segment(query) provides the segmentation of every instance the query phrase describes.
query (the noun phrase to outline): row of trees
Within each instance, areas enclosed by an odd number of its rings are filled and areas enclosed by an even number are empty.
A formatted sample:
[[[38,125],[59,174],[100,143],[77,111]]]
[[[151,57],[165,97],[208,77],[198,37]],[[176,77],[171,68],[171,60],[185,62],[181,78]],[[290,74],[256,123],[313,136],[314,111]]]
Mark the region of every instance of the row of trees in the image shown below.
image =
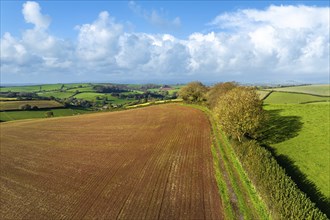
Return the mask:
[[[278,163],[269,151],[261,146],[256,140],[261,139],[263,127],[267,124],[267,119],[266,114],[262,107],[263,104],[258,95],[255,88],[240,86],[236,82],[219,83],[211,87],[207,87],[199,82],[193,82],[179,90],[179,95],[185,102],[206,105],[215,115],[224,132],[230,137],[232,137],[232,145],[237,156],[252,182],[263,199],[274,219],[327,219],[327,216],[323,213],[311,201],[306,194],[301,191]]]
[[[243,137],[256,138],[258,133],[258,130],[262,124],[265,118],[264,111],[262,107],[262,101],[260,100],[255,88],[240,86],[237,83],[233,82],[218,83],[211,87],[207,87],[200,82],[191,82],[184,87],[179,91],[179,95],[185,102],[206,105],[213,111],[219,120],[219,122],[226,134],[233,138],[237,139],[241,142]]]

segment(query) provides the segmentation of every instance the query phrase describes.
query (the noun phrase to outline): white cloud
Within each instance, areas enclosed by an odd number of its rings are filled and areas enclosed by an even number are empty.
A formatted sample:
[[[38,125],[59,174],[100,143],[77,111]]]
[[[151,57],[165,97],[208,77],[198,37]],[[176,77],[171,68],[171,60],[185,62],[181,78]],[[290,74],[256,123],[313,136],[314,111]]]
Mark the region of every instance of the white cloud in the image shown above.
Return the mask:
[[[5,33],[1,38],[1,71],[6,77],[12,74],[20,73],[28,76],[33,73],[39,75],[64,73],[72,78],[77,74],[86,81],[95,80],[137,81],[144,80],[173,81],[179,80],[186,81],[193,80],[216,81],[230,80],[245,81],[273,81],[296,80],[302,81],[315,80],[327,81],[329,74],[329,8],[325,8],[301,6],[271,6],[263,10],[250,9],[218,15],[210,24],[214,27],[213,32],[203,34],[198,32],[192,34],[186,39],[180,39],[168,34],[131,33],[124,29],[124,25],[118,22],[105,11],[100,13],[95,21],[77,26],[77,38],[72,42],[64,40],[50,34],[48,30],[49,20],[41,12],[38,3],[28,2],[23,5],[23,14],[26,21],[34,24],[34,28],[23,31],[21,37],[14,37],[9,33]],[[136,3],[132,2],[140,13],[146,13]]]
[[[32,29],[23,30],[21,38],[15,38],[9,33],[5,33],[1,38],[1,60],[2,64],[1,69],[1,73],[7,75],[14,73],[26,75],[36,75],[70,68],[72,61],[72,45],[70,42],[62,40],[49,34],[47,29],[50,23],[50,18],[42,14],[39,4],[35,2],[25,2],[23,6],[22,12],[26,22],[35,25]]]
[[[143,8],[135,2],[134,1],[130,1],[129,4],[128,3],[130,9],[139,16],[144,18],[147,21],[153,25],[163,28],[177,28],[181,26],[181,21],[180,17],[176,17],[173,19],[167,19],[165,14],[163,11],[151,10],[150,12]]]
[[[116,61],[119,67],[130,69],[137,68],[137,67],[145,64],[150,60],[151,56],[151,52],[152,42],[148,35],[140,34],[141,35],[131,34],[126,34],[122,36],[121,37],[119,41],[120,50],[119,52],[116,56]]]
[[[78,35],[77,54],[78,58],[88,61],[103,60],[107,60],[110,62],[116,62],[113,58],[118,51],[119,46],[118,43],[119,38],[123,33],[123,27],[121,24],[115,23],[114,19],[110,17],[108,12],[104,11],[99,14],[98,19],[91,24],[85,24],[81,26],[77,26],[76,29],[80,31]]]
[[[37,2],[27,1],[27,2],[23,4],[23,7],[22,12],[27,23],[31,23],[35,25],[35,28],[40,29],[47,29],[50,23],[50,19],[49,16],[41,14],[41,8]]]
[[[276,28],[302,29],[306,29],[319,28],[321,25],[324,29],[329,27],[329,8],[327,7],[319,8],[321,7],[302,6],[294,6],[290,5],[286,6],[276,6],[272,5],[264,10],[250,9],[240,10],[236,12],[220,14],[208,24],[217,26],[221,28],[237,28],[242,30],[245,26],[247,30],[252,27],[254,27],[266,25],[270,25]]]

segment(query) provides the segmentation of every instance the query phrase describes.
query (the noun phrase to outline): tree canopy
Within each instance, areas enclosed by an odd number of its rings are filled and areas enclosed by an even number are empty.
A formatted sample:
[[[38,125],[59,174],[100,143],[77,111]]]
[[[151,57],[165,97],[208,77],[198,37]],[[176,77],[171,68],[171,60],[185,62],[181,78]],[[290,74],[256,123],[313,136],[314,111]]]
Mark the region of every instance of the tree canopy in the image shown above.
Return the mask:
[[[236,138],[241,141],[244,136],[252,137],[255,138],[257,134],[257,130],[261,125],[265,117],[264,111],[262,107],[262,102],[257,94],[255,89],[246,87],[236,87],[228,92],[220,98],[215,107],[214,110],[224,131],[230,136]]]
[[[180,89],[179,93],[179,97],[181,97],[185,102],[190,103],[200,103],[206,101],[206,93],[208,90],[208,88],[200,82],[192,82],[188,84]]]
[[[238,87],[238,84],[235,82],[226,82],[222,83],[218,83],[211,87],[209,91],[208,91],[206,95],[208,107],[211,109],[213,109],[216,105],[218,101],[219,98],[224,95],[229,91],[234,88]]]

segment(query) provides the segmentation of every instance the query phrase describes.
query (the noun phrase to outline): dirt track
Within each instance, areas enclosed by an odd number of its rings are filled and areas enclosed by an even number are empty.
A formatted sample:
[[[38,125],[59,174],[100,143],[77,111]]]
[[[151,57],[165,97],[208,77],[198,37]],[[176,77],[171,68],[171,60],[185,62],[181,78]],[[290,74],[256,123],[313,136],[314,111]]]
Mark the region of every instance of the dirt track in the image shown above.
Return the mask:
[[[93,218],[104,219],[223,219],[222,208],[214,176],[212,157],[210,150],[210,130],[207,118],[201,111],[192,108],[175,105],[163,105],[119,112],[91,114],[82,116],[1,123],[0,188],[0,219],[89,219]]]

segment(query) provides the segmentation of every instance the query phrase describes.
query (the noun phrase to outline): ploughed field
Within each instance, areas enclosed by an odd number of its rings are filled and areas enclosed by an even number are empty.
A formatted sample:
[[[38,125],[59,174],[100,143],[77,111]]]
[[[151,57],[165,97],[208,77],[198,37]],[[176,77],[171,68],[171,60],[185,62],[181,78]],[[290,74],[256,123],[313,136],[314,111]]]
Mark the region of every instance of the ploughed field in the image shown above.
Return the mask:
[[[117,112],[92,114],[79,116],[1,123],[0,203],[0,219],[89,219],[93,218],[106,219],[223,219],[222,209],[214,174],[212,157],[210,149],[211,142],[209,122],[205,114],[196,109],[172,104]]]

